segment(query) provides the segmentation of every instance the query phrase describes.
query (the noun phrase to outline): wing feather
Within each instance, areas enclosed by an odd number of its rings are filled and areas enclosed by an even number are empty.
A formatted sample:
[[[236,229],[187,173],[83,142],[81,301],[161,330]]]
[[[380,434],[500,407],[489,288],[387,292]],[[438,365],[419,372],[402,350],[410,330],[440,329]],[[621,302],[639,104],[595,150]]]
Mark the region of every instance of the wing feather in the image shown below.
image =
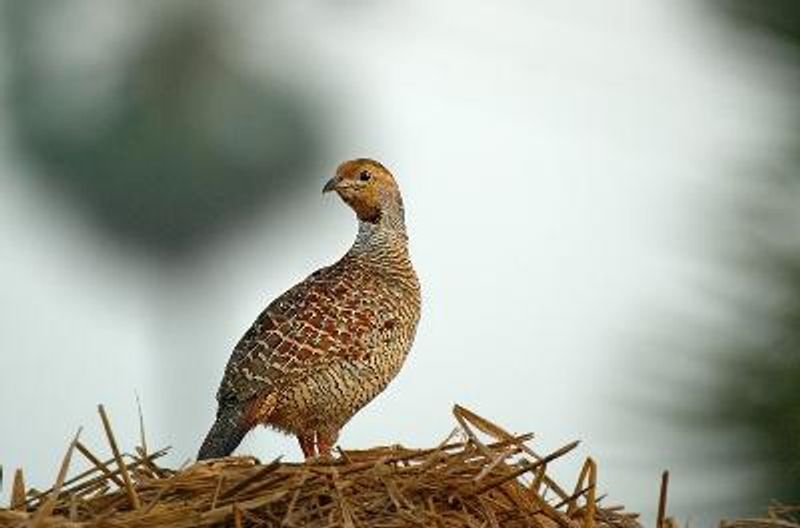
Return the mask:
[[[321,269],[277,298],[263,311],[237,344],[229,360],[217,396],[220,406],[248,401],[257,396],[263,397],[281,392],[307,375],[311,371],[332,362],[355,360],[369,354],[376,332],[380,330],[379,314],[370,297],[347,286],[356,282],[341,260],[335,265]]]

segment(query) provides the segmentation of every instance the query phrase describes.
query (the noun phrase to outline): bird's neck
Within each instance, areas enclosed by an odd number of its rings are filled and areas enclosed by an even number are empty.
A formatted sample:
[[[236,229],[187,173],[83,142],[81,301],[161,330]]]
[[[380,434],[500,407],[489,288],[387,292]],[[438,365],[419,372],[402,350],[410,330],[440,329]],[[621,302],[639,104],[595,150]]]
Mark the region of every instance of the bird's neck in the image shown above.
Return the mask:
[[[405,291],[412,305],[416,304],[418,311],[420,296],[419,282],[410,259],[408,244],[408,238],[401,208],[394,212],[400,214],[384,215],[376,222],[360,221],[358,233],[355,242],[344,259],[353,259],[372,270],[372,276],[377,280],[387,281],[397,291]]]
[[[381,259],[393,259],[408,260],[408,236],[407,236],[402,203],[398,203],[396,207],[389,208],[383,212],[377,221],[373,222],[360,220],[358,233],[355,241],[350,251],[352,255],[364,255]]]

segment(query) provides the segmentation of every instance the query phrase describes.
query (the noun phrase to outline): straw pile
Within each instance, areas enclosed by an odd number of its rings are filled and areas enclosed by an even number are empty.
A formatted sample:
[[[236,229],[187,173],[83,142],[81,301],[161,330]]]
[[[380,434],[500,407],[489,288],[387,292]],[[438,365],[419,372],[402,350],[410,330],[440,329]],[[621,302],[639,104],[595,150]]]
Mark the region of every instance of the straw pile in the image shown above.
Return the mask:
[[[800,528],[800,506],[789,506],[777,504],[772,506],[768,509],[767,516],[762,518],[755,518],[743,519],[732,521],[722,521],[719,528]]]
[[[61,527],[141,527],[160,526],[172,528],[217,526],[362,527],[434,527],[637,528],[636,514],[626,513],[621,506],[603,506],[597,491],[597,465],[588,458],[574,486],[568,492],[550,478],[547,467],[576,447],[577,441],[542,457],[528,446],[533,435],[515,436],[460,406],[453,409],[459,428],[437,447],[429,449],[410,449],[398,446],[376,448],[362,451],[340,450],[335,459],[296,464],[277,461],[263,465],[251,457],[232,457],[171,471],[155,463],[166,451],[148,452],[142,435],[142,445],[129,455],[120,452],[102,405],[100,411],[113,457],[102,461],[75,438],[70,446],[55,485],[44,493],[26,489],[21,471],[15,474],[10,509],[0,509],[0,526]],[[70,459],[79,453],[93,465],[89,470],[67,480]]]

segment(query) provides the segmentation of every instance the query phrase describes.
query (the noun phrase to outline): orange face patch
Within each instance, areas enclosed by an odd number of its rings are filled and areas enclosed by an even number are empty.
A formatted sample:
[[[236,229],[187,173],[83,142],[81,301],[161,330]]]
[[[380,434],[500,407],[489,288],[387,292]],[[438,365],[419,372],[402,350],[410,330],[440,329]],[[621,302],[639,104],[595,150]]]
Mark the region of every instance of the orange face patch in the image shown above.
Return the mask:
[[[382,207],[386,200],[393,197],[399,193],[395,180],[389,171],[377,161],[365,158],[359,158],[342,163],[337,169],[334,188],[344,201],[353,208],[360,220],[370,222],[376,222],[380,219]]]

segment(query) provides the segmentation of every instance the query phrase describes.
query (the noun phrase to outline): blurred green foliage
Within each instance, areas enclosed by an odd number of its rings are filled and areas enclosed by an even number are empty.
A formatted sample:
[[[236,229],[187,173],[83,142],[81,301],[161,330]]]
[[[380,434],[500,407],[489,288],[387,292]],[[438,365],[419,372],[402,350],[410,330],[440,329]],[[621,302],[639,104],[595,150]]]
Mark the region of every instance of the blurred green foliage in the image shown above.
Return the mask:
[[[742,29],[760,31],[769,37],[795,48],[792,53],[800,53],[800,9],[800,3],[795,0],[713,0],[723,13],[729,16],[731,21]]]
[[[800,254],[776,254],[762,246],[761,262],[752,262],[747,273],[765,290],[778,298],[766,304],[755,298],[753,304],[736,306],[744,320],[743,327],[750,330],[750,336],[742,335],[741,330],[717,336],[713,349],[718,375],[718,379],[711,394],[711,407],[699,409],[705,424],[727,430],[731,435],[727,447],[734,449],[736,462],[740,467],[755,469],[753,476],[762,471],[761,478],[753,478],[749,483],[752,487],[751,513],[763,510],[766,501],[772,499],[794,504],[800,499]]]
[[[301,90],[279,84],[273,71],[248,71],[232,53],[229,41],[235,29],[224,26],[211,2],[168,2],[169,10],[152,2],[121,2],[128,24],[142,29],[121,50],[107,49],[101,37],[94,42],[90,25],[59,17],[80,5],[72,1],[55,4],[46,0],[13,0],[5,3],[0,23],[9,49],[10,116],[19,147],[38,168],[32,173],[53,190],[81,208],[106,233],[155,257],[180,255],[202,246],[248,215],[282,202],[301,181],[321,148],[320,125],[313,103]],[[59,38],[86,45],[83,53],[79,45],[59,46]],[[225,9],[243,8],[235,4],[224,4]],[[91,7],[83,12],[94,17]]]
[[[731,447],[739,446],[737,464],[745,468],[766,469],[765,479],[753,479],[750,509],[757,513],[767,506],[762,501],[772,499],[792,503],[800,502],[800,247],[800,135],[786,138],[785,156],[763,160],[754,154],[755,169],[747,176],[760,182],[760,191],[745,197],[735,213],[736,230],[746,242],[745,252],[734,255],[731,260],[741,279],[755,288],[748,302],[735,301],[734,309],[743,325],[712,337],[713,357],[721,358],[716,365],[718,378],[708,407],[696,408],[706,423],[731,432]],[[714,0],[714,4],[736,29],[763,37],[770,43],[770,59],[782,59],[786,69],[792,73],[787,79],[796,79],[800,69],[800,2],[793,0]],[[800,98],[790,103],[796,125],[800,128]]]

